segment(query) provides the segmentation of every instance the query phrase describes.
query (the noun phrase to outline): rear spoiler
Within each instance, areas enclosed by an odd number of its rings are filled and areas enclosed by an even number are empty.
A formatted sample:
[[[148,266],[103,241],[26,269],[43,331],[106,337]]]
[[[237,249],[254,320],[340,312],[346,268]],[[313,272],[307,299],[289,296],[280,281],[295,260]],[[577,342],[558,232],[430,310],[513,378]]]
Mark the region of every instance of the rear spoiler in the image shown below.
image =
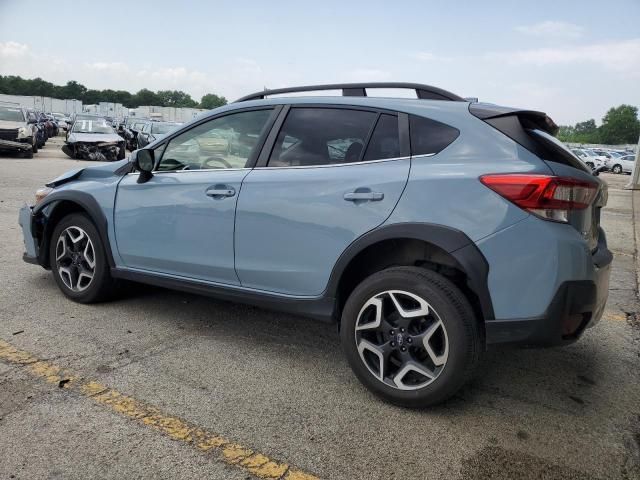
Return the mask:
[[[558,132],[558,126],[543,112],[506,107],[489,104],[472,103],[468,106],[470,113],[499,131],[542,159],[564,164],[585,171],[590,170],[578,158],[558,142],[558,145],[552,140],[538,134],[541,132],[553,136]]]
[[[517,116],[525,128],[538,129],[555,136],[558,131],[558,127],[554,121],[543,112],[501,106],[483,103],[471,103],[469,106],[470,113],[480,119],[485,121],[502,117]]]

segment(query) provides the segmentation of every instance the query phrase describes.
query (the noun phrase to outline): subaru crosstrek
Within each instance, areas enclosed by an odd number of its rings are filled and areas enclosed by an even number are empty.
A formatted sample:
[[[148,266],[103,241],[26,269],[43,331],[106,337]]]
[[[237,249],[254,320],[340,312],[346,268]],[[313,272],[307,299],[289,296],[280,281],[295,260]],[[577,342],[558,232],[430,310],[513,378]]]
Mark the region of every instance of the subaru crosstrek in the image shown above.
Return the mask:
[[[20,211],[27,261],[51,270],[60,289],[70,299],[88,304],[109,298],[119,280],[134,281],[258,305],[337,323],[347,360],[362,383],[381,397],[396,404],[415,407],[439,403],[456,392],[471,376],[484,350],[492,344],[558,345],[573,341],[601,318],[607,297],[611,258],[599,220],[607,198],[607,186],[553,136],[558,127],[543,113],[467,101],[445,90],[418,84],[377,84],[327,85],[264,91],[211,111],[132,154],[131,159],[67,172],[37,192],[35,205]],[[367,90],[378,87],[415,88],[417,99],[368,97]],[[343,95],[308,97],[282,94],[341,88]]]

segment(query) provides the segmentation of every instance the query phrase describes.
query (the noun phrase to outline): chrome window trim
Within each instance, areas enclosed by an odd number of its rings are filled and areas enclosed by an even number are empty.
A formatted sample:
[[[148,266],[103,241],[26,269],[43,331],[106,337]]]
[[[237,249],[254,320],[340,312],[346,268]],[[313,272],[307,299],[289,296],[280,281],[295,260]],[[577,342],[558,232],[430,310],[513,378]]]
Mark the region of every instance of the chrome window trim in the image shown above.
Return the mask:
[[[193,173],[210,172],[233,171],[249,171],[253,168],[243,167],[241,168],[232,168],[210,169],[183,170],[178,170],[154,171],[152,172],[154,176],[158,174],[181,173]],[[130,172],[126,175],[139,175],[140,172]]]
[[[341,167],[345,167],[355,165],[361,165],[366,164],[388,162],[393,161],[404,160],[412,158],[411,156],[405,156],[401,157],[396,157],[385,159],[373,160],[356,162],[342,163],[334,163],[319,165],[290,166],[273,166],[255,167],[255,169],[265,170],[266,169],[307,169],[318,168]],[[435,155],[433,154],[429,154],[428,156]]]
[[[436,155],[436,153],[430,153],[421,155],[396,157],[385,159],[373,160],[356,162],[333,164],[300,166],[270,166],[247,168],[249,167],[235,168],[211,169],[185,170],[161,171],[154,171],[153,174],[180,173],[207,172],[216,171],[231,171],[254,170],[261,170],[302,169],[324,168],[335,167],[345,167],[354,165],[358,165],[387,162],[411,159],[426,158],[431,157]],[[139,172],[131,172],[126,175],[139,175]]]

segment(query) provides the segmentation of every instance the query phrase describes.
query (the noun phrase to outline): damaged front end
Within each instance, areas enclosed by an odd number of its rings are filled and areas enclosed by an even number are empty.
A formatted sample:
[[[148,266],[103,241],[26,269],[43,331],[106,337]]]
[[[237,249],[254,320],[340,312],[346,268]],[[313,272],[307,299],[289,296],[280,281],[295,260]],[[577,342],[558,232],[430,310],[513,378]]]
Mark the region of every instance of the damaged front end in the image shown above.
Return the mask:
[[[62,151],[71,158],[88,160],[93,161],[110,162],[123,158],[122,152],[124,152],[124,142],[78,142],[74,143],[68,143],[62,147]]]

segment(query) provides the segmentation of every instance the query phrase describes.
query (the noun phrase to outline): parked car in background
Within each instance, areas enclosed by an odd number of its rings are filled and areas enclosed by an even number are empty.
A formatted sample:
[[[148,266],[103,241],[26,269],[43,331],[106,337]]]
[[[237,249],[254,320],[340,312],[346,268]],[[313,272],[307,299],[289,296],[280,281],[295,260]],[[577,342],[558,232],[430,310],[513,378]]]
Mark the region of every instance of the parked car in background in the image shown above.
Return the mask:
[[[588,150],[578,149],[571,149],[572,152],[582,161],[588,166],[592,169],[594,169],[606,166],[605,157],[595,155],[594,153]]]
[[[0,150],[16,152],[21,153],[28,158],[32,158],[38,149],[37,139],[38,131],[35,121],[35,117],[31,120],[25,109],[19,106],[7,105],[0,104]]]
[[[109,122],[102,118],[96,117],[89,119],[76,119],[62,149],[65,154],[74,159],[83,159],[97,161],[113,161],[125,158],[125,140],[120,136],[116,132]]]
[[[545,113],[466,101],[457,95],[428,85],[383,83],[310,86],[259,92],[207,113],[132,154],[131,161],[74,170],[48,183],[34,207],[19,211],[25,246],[24,260],[50,269],[61,292],[74,301],[88,303],[105,300],[115,292],[116,279],[130,280],[274,308],[337,323],[343,350],[358,380],[381,398],[402,406],[423,407],[451,398],[473,375],[486,347],[497,344],[555,345],[571,343],[601,319],[607,298],[612,255],[599,222],[608,187],[554,137],[558,127]],[[417,99],[367,97],[367,88],[413,88]],[[283,94],[341,89],[345,97],[283,96]]]
[[[53,117],[55,118],[58,123],[59,128],[65,131],[67,131],[70,126],[71,120],[69,117],[61,113],[52,113]]]
[[[633,170],[635,163],[635,155],[623,155],[619,157],[611,159],[611,166],[610,170],[614,173],[618,174],[622,173],[626,173],[631,174]]]
[[[27,109],[27,115],[29,123],[34,125],[36,130],[36,144],[38,149],[44,147],[46,142],[48,138],[47,131],[45,123],[41,121],[41,117],[37,111],[33,109]]]
[[[142,148],[155,141],[164,137],[181,125],[181,123],[167,122],[150,122],[143,125],[137,136],[137,140],[138,148]]]

